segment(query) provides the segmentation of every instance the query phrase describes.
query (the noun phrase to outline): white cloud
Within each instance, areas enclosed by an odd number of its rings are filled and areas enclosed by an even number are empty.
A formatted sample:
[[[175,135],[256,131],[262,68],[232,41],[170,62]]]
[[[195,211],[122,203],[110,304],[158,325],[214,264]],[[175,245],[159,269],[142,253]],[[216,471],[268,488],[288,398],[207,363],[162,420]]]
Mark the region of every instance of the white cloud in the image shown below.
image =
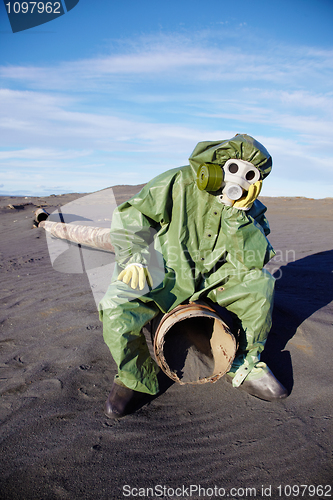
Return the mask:
[[[0,120],[0,128],[2,128],[1,141],[3,147],[12,144],[32,144],[35,148],[35,152],[41,152],[41,146],[50,147],[57,141],[61,140],[61,147],[66,148],[79,148],[87,146],[91,148],[102,148],[110,151],[124,149],[124,142],[128,143],[126,147],[127,151],[144,151],[148,149],[155,152],[165,144],[183,150],[182,144],[192,144],[194,137],[200,137],[204,130],[188,126],[162,123],[158,124],[134,117],[127,119],[118,116],[66,110],[62,98],[49,97],[43,93],[15,91],[6,89],[0,92],[0,105],[2,109],[2,116]],[[5,156],[9,154],[5,152]]]
[[[79,185],[86,192],[105,182],[107,186],[129,179],[134,183],[144,182],[161,171],[185,164],[197,141],[222,139],[243,131],[260,138],[274,158],[276,176],[296,180],[318,169],[331,186],[332,166],[330,153],[333,130],[333,95],[330,85],[332,80],[333,52],[309,47],[290,47],[270,44],[257,50],[249,49],[241,37],[225,43],[221,34],[207,32],[191,36],[159,36],[142,38],[126,44],[107,55],[49,66],[1,66],[0,74],[6,87],[0,90],[0,143],[1,179],[5,187],[15,185],[10,173],[25,170],[33,173],[33,179],[24,176],[20,181],[28,186],[42,186],[39,169],[47,171],[49,185],[62,187],[67,184],[57,184],[55,172],[67,172],[66,182]],[[96,180],[92,181],[90,172],[94,172]]]
[[[8,160],[16,158],[16,159],[33,160],[45,161],[50,159],[55,160],[65,160],[84,157],[92,153],[92,151],[85,150],[75,151],[63,151],[47,149],[37,148],[28,148],[26,149],[15,150],[5,151],[0,151],[0,160]]]
[[[329,87],[326,76],[333,67],[333,50],[319,50],[309,47],[297,47],[267,42],[267,46],[254,50],[246,49],[247,41],[242,34],[238,41],[225,41],[219,31],[215,32],[206,31],[192,36],[178,35],[142,37],[134,43],[130,41],[111,47],[110,54],[76,61],[64,62],[51,66],[42,67],[34,66],[15,66],[9,65],[0,67],[0,76],[5,81],[21,82],[36,89],[77,90],[76,83],[82,89],[94,86],[110,88],[120,81],[130,82],[139,75],[153,79],[169,81],[177,76],[183,81],[195,83],[202,80],[215,82],[232,81],[258,81],[273,82],[288,86],[296,83],[301,86],[305,79],[311,78],[312,82],[320,82]]]
[[[282,104],[286,106],[293,106],[303,110],[304,107],[322,111],[331,113],[333,109],[333,96],[332,92],[314,94],[313,92],[304,90],[287,91],[283,90],[261,90],[261,97],[268,100],[278,100]],[[258,90],[259,89],[252,89],[252,93]]]

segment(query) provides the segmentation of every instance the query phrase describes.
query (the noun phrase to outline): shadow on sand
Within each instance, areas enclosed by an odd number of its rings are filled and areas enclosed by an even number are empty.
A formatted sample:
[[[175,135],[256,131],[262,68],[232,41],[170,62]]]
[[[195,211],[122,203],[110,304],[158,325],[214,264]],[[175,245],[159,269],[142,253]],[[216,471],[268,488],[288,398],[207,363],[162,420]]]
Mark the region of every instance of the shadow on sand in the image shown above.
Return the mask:
[[[332,281],[333,263],[333,249],[311,255],[283,266],[273,275],[276,279],[274,308],[273,313],[273,325],[266,343],[265,349],[262,355],[262,360],[266,362],[276,376],[285,386],[291,392],[293,385],[293,377],[291,357],[289,351],[284,350],[287,343],[295,334],[299,326],[314,313],[328,304],[333,300],[333,285]]]

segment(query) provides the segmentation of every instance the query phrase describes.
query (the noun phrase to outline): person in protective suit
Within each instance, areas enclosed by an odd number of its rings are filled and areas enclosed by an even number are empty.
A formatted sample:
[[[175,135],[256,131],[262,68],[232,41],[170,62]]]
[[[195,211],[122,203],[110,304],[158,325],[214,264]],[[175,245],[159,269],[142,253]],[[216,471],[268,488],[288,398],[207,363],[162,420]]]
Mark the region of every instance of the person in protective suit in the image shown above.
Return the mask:
[[[237,318],[240,333],[237,353],[227,377],[234,387],[238,387],[259,398],[270,401],[287,397],[287,392],[260,357],[270,330],[275,279],[263,267],[275,254],[267,238],[270,231],[268,222],[265,216],[266,208],[257,198],[264,178],[271,172],[272,158],[264,147],[250,136],[238,134],[230,140],[198,143],[189,159],[190,165],[170,170],[154,178],[136,195],[115,210],[111,226],[111,239],[115,249],[116,265],[111,285],[99,305],[104,338],[119,369],[106,403],[106,415],[119,418],[129,412],[133,402],[148,395],[156,395],[159,391],[158,366],[150,355],[142,328],[161,312],[166,313],[183,303],[207,299],[230,311]],[[156,265],[159,256],[162,265]],[[157,273],[162,266],[164,273]]]

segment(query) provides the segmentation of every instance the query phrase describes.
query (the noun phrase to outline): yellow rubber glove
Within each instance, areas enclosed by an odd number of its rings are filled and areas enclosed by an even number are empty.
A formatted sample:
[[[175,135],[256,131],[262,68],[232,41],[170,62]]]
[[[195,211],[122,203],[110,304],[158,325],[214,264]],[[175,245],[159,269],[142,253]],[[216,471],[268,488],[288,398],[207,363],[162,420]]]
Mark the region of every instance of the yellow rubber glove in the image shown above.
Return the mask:
[[[257,197],[258,197],[261,190],[262,185],[262,181],[260,180],[251,185],[246,195],[241,198],[234,203],[234,207],[242,210],[246,210],[250,209],[253,203]]]
[[[153,287],[153,283],[152,278],[147,268],[140,264],[132,264],[128,266],[119,274],[117,279],[127,284],[133,289],[138,289],[143,290],[145,286],[146,282],[151,289]]]

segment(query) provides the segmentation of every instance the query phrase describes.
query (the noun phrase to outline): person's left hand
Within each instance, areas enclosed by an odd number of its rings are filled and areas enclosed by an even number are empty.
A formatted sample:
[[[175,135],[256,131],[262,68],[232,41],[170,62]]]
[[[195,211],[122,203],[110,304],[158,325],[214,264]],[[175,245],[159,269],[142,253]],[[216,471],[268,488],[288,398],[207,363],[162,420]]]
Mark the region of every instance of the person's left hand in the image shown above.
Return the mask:
[[[139,264],[131,264],[124,269],[119,275],[117,279],[129,285],[132,289],[136,289],[143,290],[145,286],[146,282],[151,289],[153,286],[153,281],[151,276],[146,266]]]
[[[233,207],[243,210],[247,210],[250,209],[253,203],[257,197],[258,197],[261,190],[262,184],[262,180],[260,180],[251,185],[246,195],[241,198],[234,203]]]

